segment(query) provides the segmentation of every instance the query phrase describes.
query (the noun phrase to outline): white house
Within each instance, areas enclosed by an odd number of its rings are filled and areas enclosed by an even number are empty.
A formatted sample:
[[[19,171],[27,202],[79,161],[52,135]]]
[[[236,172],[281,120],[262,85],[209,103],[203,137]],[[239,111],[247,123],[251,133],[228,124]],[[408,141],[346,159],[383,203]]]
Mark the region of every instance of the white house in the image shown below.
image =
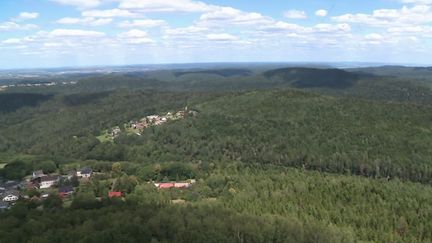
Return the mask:
[[[9,194],[5,194],[3,197],[2,201],[5,202],[14,202],[18,200],[19,198],[19,196],[13,193],[7,193]]]
[[[93,172],[91,168],[89,167],[84,167],[86,168],[82,168],[82,169],[77,171],[77,176],[83,178],[89,178],[91,177]]]
[[[40,180],[39,188],[42,189],[50,188],[58,182],[59,178],[58,176],[44,176],[46,177],[42,177]]]
[[[44,177],[45,175],[42,170],[37,170],[39,171],[34,171],[32,174],[32,178],[34,179]]]

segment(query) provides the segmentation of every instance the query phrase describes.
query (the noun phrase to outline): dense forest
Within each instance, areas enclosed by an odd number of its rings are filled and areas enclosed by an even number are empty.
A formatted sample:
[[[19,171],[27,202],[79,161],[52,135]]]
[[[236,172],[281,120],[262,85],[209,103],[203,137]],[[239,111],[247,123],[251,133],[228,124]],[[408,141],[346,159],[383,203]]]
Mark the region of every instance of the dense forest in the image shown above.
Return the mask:
[[[424,80],[408,79],[403,75],[397,78],[363,70],[350,71],[334,69],[288,68],[261,71],[234,68],[214,70],[196,69],[83,76],[77,79],[78,83],[72,86],[32,87],[14,87],[0,93],[0,175],[4,180],[20,180],[37,170],[62,173],[89,165],[98,174],[89,182],[76,185],[76,192],[68,204],[54,195],[42,201],[22,200],[0,215],[0,242],[186,242],[432,242],[432,124],[432,92]],[[150,115],[177,111],[186,107],[197,112],[196,116],[170,121],[163,125],[150,127],[138,134],[127,134],[123,125]],[[179,181],[193,179],[198,182],[189,189],[157,190],[149,181]],[[121,133],[111,141],[101,141],[96,138],[106,130],[119,125]],[[113,189],[124,193],[124,199],[108,198],[108,192]],[[37,192],[25,191],[32,198]]]

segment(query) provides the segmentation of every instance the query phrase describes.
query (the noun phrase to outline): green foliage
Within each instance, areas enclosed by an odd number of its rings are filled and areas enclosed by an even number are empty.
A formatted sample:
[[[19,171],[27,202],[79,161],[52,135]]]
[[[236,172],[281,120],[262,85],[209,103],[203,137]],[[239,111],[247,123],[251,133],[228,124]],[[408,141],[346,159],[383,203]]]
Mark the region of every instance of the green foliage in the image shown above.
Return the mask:
[[[0,175],[5,178],[8,179],[20,179],[22,178],[31,172],[31,169],[28,164],[22,161],[15,161],[11,163],[8,163],[4,168],[0,170]]]
[[[281,82],[287,82],[292,83],[293,86],[299,88],[334,88],[338,89],[342,88],[346,88],[354,85],[357,80],[362,77],[362,75],[345,71],[338,69],[325,69],[303,68],[285,68],[281,69],[271,70],[264,73],[264,76],[271,79],[281,80]]]
[[[373,102],[346,98],[335,98],[294,91],[281,92],[252,92],[244,94],[226,96],[197,106],[201,111],[198,117],[170,123],[165,126],[146,130],[143,134],[144,145],[128,146],[125,160],[145,162],[186,161],[222,161],[231,160],[254,164],[274,164],[335,173],[350,174],[381,178],[392,178],[397,177],[430,184],[432,176],[432,154],[431,125],[429,121],[432,111],[429,106]]]
[[[27,93],[0,93],[0,114],[11,112],[15,111],[23,107],[33,107],[52,98],[52,95],[35,94]]]
[[[42,206],[43,204],[44,209],[58,209],[62,208],[63,202],[61,198],[60,198],[58,194],[51,193],[45,200],[44,199]]]
[[[216,206],[185,207],[159,206],[148,204],[144,206],[112,206],[96,210],[66,210],[54,211],[49,214],[43,214],[33,211],[26,215],[25,219],[16,218],[12,215],[3,215],[5,220],[0,223],[0,242],[32,242],[36,241],[45,242],[270,242],[355,242],[351,232],[313,222],[304,225],[294,218],[289,219],[270,215],[258,216],[247,214],[241,214]],[[9,228],[10,224],[21,227]]]
[[[340,228],[350,228],[355,234],[357,240],[376,242],[429,242],[432,238],[432,233],[429,229],[432,225],[432,188],[429,186],[406,182],[369,179],[360,177],[331,175],[317,172],[305,172],[297,170],[271,166],[259,167],[240,167],[236,169],[222,168],[203,182],[211,188],[214,196],[223,203],[225,207],[234,209],[239,212],[253,213],[259,215],[274,214],[289,217],[295,216],[302,222],[317,220],[329,225],[334,225]],[[191,193],[195,190],[202,190],[193,186]],[[234,196],[227,192],[231,190],[234,191]],[[218,184],[214,184],[217,177]]]
[[[38,166],[39,169],[43,170],[43,172],[48,174],[51,173],[55,172],[57,170],[57,166],[54,161],[43,161],[39,163]]]
[[[101,202],[96,199],[94,195],[94,194],[87,192],[79,192],[74,198],[72,202],[71,207],[73,209],[96,209],[101,207],[102,206]]]
[[[154,164],[150,165],[142,166],[141,167],[137,174],[139,175],[142,180],[147,181],[152,180],[156,181],[160,181],[165,178],[170,181],[177,181],[191,179],[195,178],[198,172],[195,165],[188,163],[180,163],[175,163]]]

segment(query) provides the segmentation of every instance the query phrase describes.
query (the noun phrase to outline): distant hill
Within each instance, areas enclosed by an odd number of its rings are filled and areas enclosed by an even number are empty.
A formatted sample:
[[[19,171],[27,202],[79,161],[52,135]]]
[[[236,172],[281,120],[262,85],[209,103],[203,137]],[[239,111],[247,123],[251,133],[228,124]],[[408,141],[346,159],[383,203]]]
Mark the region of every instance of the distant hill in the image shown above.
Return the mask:
[[[214,70],[209,70],[189,71],[180,71],[174,72],[174,77],[178,77],[190,74],[206,74],[217,75],[225,77],[242,76],[249,76],[254,74],[251,70],[243,69],[216,69]]]
[[[347,88],[353,86],[363,75],[356,73],[348,72],[343,70],[337,69],[326,69],[304,68],[285,68],[281,69],[271,70],[264,73],[264,76],[270,79],[274,79],[279,80],[286,82],[290,82],[294,87],[299,88]]]
[[[397,66],[382,66],[378,67],[359,68],[353,69],[347,69],[347,71],[351,71],[371,74],[379,76],[385,76],[401,78],[420,79],[429,81],[432,77],[432,67],[417,67]]]
[[[0,113],[11,112],[15,111],[23,107],[31,107],[36,106],[42,102],[46,101],[52,98],[52,95],[37,94],[25,93],[3,93],[5,94],[0,94]]]

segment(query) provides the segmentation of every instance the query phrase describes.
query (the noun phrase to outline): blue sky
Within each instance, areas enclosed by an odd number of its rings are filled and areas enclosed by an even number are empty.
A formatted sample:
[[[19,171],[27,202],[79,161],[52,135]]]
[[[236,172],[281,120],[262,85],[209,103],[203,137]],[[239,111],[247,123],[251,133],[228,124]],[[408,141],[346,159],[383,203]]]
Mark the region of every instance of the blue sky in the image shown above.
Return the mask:
[[[301,1],[283,0],[252,1],[248,0],[206,0],[202,1],[188,0],[1,0],[0,5],[0,69],[11,68],[138,64],[167,63],[210,62],[337,62],[345,61],[362,62],[405,63],[431,64],[432,42],[432,0],[305,0]]]

